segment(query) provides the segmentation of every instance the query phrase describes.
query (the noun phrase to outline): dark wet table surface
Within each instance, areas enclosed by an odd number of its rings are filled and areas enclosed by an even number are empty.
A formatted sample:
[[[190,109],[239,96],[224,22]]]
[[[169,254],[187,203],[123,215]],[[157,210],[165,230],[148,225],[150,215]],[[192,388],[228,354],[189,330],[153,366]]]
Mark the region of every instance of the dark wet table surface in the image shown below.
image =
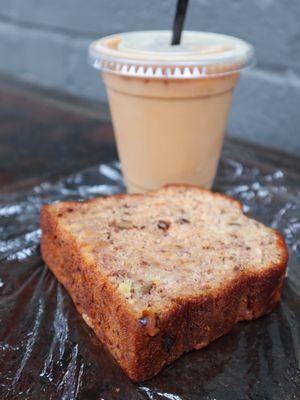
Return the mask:
[[[287,154],[227,138],[225,143],[214,189],[232,196],[243,202],[245,212],[268,225],[278,229],[284,234],[290,252],[289,273],[279,307],[268,315],[255,321],[238,324],[232,332],[200,351],[193,351],[166,368],[152,380],[136,385],[129,381],[78,315],[68,295],[43,263],[39,250],[40,233],[39,224],[39,211],[42,204],[58,200],[82,199],[109,194],[124,190],[121,172],[119,168],[113,134],[106,107],[49,91],[45,91],[3,80],[0,84],[0,326],[0,399],[45,399],[146,400],[261,400],[300,400],[300,160]]]

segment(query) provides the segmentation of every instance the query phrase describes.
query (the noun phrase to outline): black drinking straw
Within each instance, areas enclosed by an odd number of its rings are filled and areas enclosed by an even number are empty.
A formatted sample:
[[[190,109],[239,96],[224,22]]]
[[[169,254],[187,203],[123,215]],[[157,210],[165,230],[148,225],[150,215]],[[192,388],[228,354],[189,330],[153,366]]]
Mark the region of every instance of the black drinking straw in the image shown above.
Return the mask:
[[[187,9],[188,5],[188,0],[178,0],[177,3],[176,11],[173,24],[173,29],[171,45],[179,45],[181,40],[181,36],[184,23]]]

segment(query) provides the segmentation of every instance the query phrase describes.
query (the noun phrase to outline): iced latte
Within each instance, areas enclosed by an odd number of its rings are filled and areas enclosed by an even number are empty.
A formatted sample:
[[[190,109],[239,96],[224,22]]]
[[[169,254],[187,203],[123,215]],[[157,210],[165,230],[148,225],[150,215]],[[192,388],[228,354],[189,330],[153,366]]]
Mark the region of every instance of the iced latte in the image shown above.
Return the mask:
[[[199,32],[183,32],[181,45],[170,46],[171,33],[167,31],[148,31],[127,33],[106,37],[95,42],[90,47],[90,58],[95,66],[101,69],[107,91],[122,169],[129,192],[141,192],[156,189],[167,183],[188,183],[210,188],[215,176],[223,140],[224,131],[231,104],[233,90],[238,80],[241,71],[253,61],[253,47],[240,39],[223,35]]]

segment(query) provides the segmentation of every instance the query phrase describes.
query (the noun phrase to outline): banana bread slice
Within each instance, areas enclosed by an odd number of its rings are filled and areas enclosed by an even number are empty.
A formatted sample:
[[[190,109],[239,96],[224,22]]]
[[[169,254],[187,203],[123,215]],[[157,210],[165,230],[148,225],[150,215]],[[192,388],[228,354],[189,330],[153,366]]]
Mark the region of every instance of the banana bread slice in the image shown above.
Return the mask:
[[[41,215],[42,238],[41,249],[44,260],[69,293],[83,318],[109,350],[122,368],[133,381],[141,381],[152,377],[186,351],[202,348],[215,339],[227,333],[239,321],[257,318],[271,310],[279,300],[284,279],[288,255],[284,240],[279,233],[244,215],[240,203],[226,196],[192,186],[178,185],[169,185],[157,191],[144,194],[118,195],[81,202],[67,202],[44,206]]]

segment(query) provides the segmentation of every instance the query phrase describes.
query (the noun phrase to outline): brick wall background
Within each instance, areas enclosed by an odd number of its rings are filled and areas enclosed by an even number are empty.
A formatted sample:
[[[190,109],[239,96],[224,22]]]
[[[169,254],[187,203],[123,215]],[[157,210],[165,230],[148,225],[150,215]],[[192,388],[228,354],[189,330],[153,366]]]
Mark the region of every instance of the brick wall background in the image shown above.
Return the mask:
[[[0,2],[0,71],[26,81],[34,82],[45,87],[52,87],[87,98],[106,101],[105,90],[96,73],[87,63],[87,47],[90,41],[102,36],[122,31],[156,29],[167,29],[171,27],[176,0],[153,1],[145,0],[9,0]],[[235,93],[234,103],[229,122],[228,131],[231,135],[300,154],[300,0],[190,0],[185,29],[212,31],[236,35],[249,41],[256,47],[258,63],[255,69],[244,74]]]

